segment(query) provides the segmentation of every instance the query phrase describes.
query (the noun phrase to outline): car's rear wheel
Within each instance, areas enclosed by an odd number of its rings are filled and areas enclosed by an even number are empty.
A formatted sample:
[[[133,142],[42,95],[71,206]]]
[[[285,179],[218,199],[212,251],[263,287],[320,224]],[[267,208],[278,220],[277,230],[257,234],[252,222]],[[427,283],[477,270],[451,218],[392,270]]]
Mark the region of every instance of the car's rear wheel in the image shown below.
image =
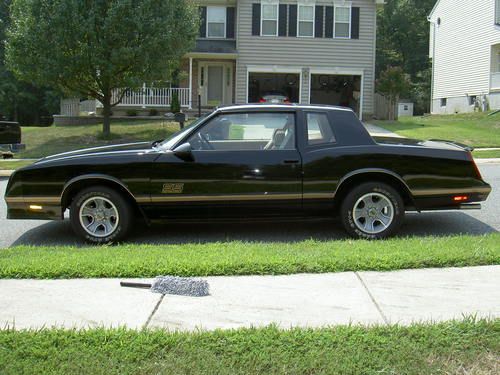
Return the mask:
[[[110,243],[119,241],[125,237],[131,227],[133,217],[130,205],[122,195],[114,190],[104,186],[93,186],[85,189],[79,192],[74,198],[70,207],[70,219],[72,227],[75,233],[91,243],[102,244]]]
[[[393,188],[387,184],[375,182],[365,183],[350,191],[346,196],[341,206],[341,217],[343,225],[346,230],[351,236],[368,239],[380,239],[389,237],[398,231],[404,219],[404,204],[400,194]]]

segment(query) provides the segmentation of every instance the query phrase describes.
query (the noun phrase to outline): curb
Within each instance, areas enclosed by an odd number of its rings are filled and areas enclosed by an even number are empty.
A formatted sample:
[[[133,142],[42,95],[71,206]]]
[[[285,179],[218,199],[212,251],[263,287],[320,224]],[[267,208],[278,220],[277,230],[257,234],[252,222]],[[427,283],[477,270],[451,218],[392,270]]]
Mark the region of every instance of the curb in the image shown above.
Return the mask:
[[[500,164],[500,158],[483,158],[485,159],[478,158],[474,158],[475,163],[478,164]]]
[[[14,170],[0,170],[0,177],[10,177],[14,172]]]

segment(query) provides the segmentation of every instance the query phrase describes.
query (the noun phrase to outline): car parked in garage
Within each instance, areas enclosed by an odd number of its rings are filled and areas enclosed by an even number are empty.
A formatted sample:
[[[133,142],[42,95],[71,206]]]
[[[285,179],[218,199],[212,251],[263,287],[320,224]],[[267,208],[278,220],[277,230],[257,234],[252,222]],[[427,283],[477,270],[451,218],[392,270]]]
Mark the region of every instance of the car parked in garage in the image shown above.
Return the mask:
[[[304,105],[264,105],[242,105],[220,108],[165,140],[94,148],[50,156],[19,170],[10,178],[5,195],[9,219],[63,219],[64,210],[69,209],[72,227],[77,234],[91,242],[106,243],[122,240],[131,229],[135,219],[179,221],[200,220],[231,220],[300,218],[304,219],[339,215],[346,231],[352,236],[370,239],[386,238],[398,232],[406,211],[445,210],[480,208],[479,202],[487,199],[491,188],[482,178],[467,146],[448,141],[423,141],[395,138],[372,138],[350,108]]]

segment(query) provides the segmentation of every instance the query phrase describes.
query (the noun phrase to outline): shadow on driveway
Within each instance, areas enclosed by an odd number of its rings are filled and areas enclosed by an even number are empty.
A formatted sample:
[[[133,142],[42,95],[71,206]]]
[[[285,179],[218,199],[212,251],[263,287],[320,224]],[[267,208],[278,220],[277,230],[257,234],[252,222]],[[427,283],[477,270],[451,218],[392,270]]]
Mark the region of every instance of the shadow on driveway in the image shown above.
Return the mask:
[[[207,243],[231,241],[276,242],[294,242],[312,239],[321,241],[347,239],[339,221],[325,221],[288,222],[282,221],[259,223],[233,223],[153,224],[150,228],[139,222],[136,229],[128,239],[127,243],[144,244],[170,244]],[[496,229],[462,212],[437,212],[420,214],[407,214],[405,223],[400,233],[399,237],[414,236],[446,236],[462,234],[479,235],[497,232]],[[26,231],[11,246],[26,245],[65,245],[82,246],[87,245],[73,234],[68,220],[61,222],[48,222]]]

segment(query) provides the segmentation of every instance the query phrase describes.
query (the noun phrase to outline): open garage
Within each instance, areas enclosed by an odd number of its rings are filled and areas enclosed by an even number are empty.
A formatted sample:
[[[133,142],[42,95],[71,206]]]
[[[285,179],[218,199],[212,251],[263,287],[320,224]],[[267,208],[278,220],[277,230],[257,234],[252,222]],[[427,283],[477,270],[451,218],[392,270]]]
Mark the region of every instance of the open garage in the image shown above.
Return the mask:
[[[314,74],[311,74],[310,93],[310,103],[313,104],[338,105],[352,108],[356,113],[360,114],[361,83],[362,81],[361,76],[353,75]]]
[[[263,96],[271,94],[276,95],[276,94],[286,96],[291,103],[299,103],[300,93],[300,73],[273,73],[253,72],[249,72],[248,93],[248,103],[257,103]]]

